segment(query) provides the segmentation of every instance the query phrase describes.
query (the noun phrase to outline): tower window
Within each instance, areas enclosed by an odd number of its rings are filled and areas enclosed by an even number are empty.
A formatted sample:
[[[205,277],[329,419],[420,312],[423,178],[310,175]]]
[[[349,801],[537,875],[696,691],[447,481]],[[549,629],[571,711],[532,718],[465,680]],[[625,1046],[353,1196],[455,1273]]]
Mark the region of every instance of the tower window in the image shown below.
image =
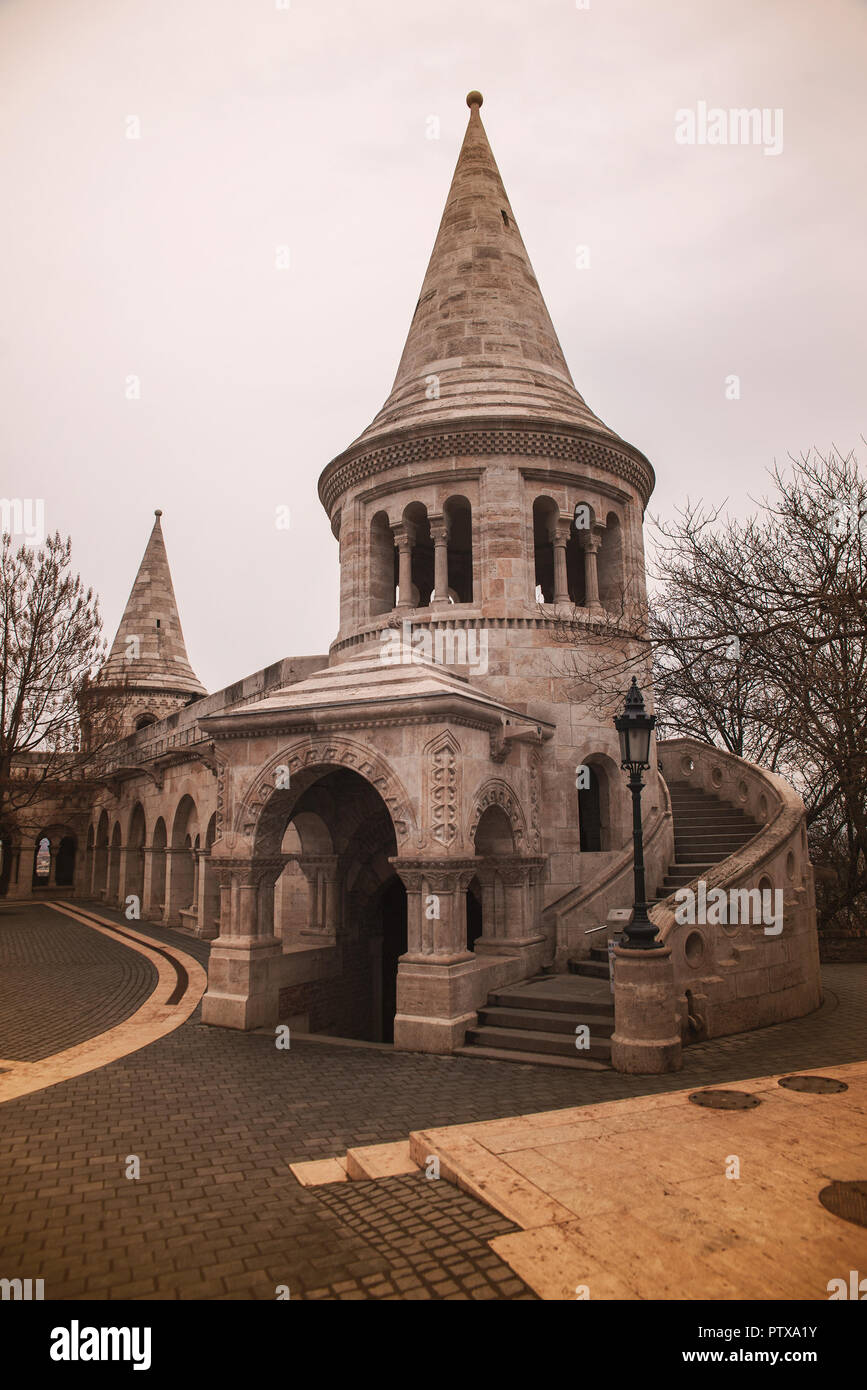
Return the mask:
[[[510,226],[509,219],[507,212],[503,209],[501,209],[501,215],[503,219],[504,226],[507,228]]]
[[[159,630],[161,623],[160,619],[156,619],[156,626]]]

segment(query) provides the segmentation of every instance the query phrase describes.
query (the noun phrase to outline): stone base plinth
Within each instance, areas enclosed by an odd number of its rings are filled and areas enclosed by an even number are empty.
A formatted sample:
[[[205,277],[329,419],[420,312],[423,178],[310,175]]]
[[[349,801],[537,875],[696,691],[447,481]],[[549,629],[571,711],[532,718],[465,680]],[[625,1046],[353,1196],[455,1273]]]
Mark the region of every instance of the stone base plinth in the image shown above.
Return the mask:
[[[394,1044],[398,1049],[442,1053],[448,1053],[463,1045],[466,1031],[476,1020],[477,965],[472,957],[452,963],[401,959],[398,967],[397,984],[397,1008],[394,1027]]]
[[[649,951],[617,947],[615,951],[614,983],[615,1031],[611,1039],[611,1063],[617,1071],[635,1074],[657,1074],[679,1070],[682,1066],[682,1051],[674,984],[674,975],[670,947]]]
[[[202,1019],[204,1023],[247,1031],[276,1025],[278,1018],[281,948],[276,938],[270,937],[262,940],[246,938],[217,938],[211,950],[208,971],[209,986],[202,1000]]]
[[[467,1029],[477,1022],[477,1013],[473,1011],[455,1018],[447,1019],[432,1017],[409,1016],[398,1013],[394,1021],[394,1045],[396,1049],[441,1054],[449,1054],[464,1044]]]

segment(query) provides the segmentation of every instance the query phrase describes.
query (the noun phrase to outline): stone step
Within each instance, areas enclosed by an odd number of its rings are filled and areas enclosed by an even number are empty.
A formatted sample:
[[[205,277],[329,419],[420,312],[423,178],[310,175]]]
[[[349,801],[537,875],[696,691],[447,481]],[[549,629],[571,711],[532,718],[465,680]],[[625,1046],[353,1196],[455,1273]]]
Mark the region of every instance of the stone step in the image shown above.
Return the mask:
[[[697,827],[689,826],[681,829],[675,828],[675,841],[684,840],[699,842],[718,840],[744,840],[752,837],[753,833],[752,828],[734,825],[728,826],[720,826]]]
[[[550,987],[540,990],[519,986],[491,992],[484,1007],[536,1011],[553,1014],[575,1015],[577,1011],[587,1015],[593,1014],[600,1017],[612,1017],[612,1006],[608,992],[588,983],[586,992],[571,976],[561,976],[568,983],[559,989],[554,976]],[[531,986],[539,982],[527,982]]]
[[[564,1035],[541,1031],[504,1028],[489,1026],[470,1027],[466,1034],[466,1046],[492,1047],[509,1051],[530,1052],[539,1055],[553,1055],[605,1061],[610,1059],[610,1039],[596,1037],[591,1033],[589,1038],[590,1046],[585,1049],[576,1049],[574,1036]]]
[[[500,1061],[517,1064],[567,1068],[586,1071],[612,1071],[611,1064],[576,1056],[572,1057],[517,1051],[494,1047],[473,1045],[457,1048],[452,1055],[461,1056],[475,1060]]]
[[[706,845],[691,849],[686,848],[681,845],[676,846],[677,861],[679,865],[686,866],[695,863],[717,863],[728,857],[742,847],[744,842],[740,841],[733,845],[712,846]]]
[[[607,961],[603,962],[598,960],[583,958],[571,958],[568,963],[569,973],[596,979],[609,979],[609,967]]]
[[[591,1027],[591,1036],[610,1037],[615,1029],[613,1005],[607,1017],[603,1017],[597,1012],[585,1011],[579,1006],[570,1014],[532,1009],[519,1008],[515,1009],[485,1006],[478,1013],[479,1025],[570,1035],[574,1038],[576,1024],[586,1024]]]
[[[408,1140],[348,1149],[345,1160],[345,1170],[348,1180],[372,1180],[418,1172],[418,1166],[410,1156]]]
[[[489,994],[486,1008],[500,1008],[530,1012],[538,1012],[550,1015],[577,1016],[579,1012],[590,1020],[590,1016],[602,1019],[613,1018],[613,1006],[608,1000],[589,997],[585,999],[575,995],[546,997],[542,1000],[539,996],[507,991],[496,991]],[[608,978],[606,964],[606,974],[604,978]]]

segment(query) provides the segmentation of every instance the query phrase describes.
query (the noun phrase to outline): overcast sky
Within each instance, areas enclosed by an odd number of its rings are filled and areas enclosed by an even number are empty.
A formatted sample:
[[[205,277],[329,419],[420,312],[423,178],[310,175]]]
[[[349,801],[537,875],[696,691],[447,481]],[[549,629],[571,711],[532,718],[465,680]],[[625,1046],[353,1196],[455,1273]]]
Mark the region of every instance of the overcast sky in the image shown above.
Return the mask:
[[[665,516],[689,494],[747,509],[772,461],[813,446],[851,448],[867,430],[865,406],[865,147],[867,2],[856,0],[594,0],[583,10],[572,0],[346,0],[87,0],[3,0],[0,4],[0,179],[5,201],[0,262],[0,447],[2,496],[45,498],[47,527],[71,534],[76,566],[101,595],[107,636],[112,637],[159,506],[190,659],[211,691],[286,655],[326,652],[337,630],[337,548],[315,489],[320,470],[368,424],[389,393],[467,122],[466,91],[483,91],[482,118],[575,382],[595,413],[649,456],[659,479],[650,510]],[[782,109],[782,148],[676,143],[676,110],[712,107]],[[276,507],[291,508],[290,530],[275,528]],[[726,399],[727,376],[740,377],[740,400]],[[127,400],[128,377],[140,378],[141,399]],[[587,246],[590,266],[578,268],[576,247]],[[275,264],[281,246],[289,246],[289,269]]]

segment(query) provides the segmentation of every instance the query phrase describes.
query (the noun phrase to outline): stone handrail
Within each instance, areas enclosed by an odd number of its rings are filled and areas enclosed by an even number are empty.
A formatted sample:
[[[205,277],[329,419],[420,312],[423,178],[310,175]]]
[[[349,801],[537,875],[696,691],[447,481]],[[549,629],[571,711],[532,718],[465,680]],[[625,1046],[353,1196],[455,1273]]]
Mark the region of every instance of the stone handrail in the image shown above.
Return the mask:
[[[725,751],[688,737],[659,743],[658,756],[662,775],[670,782],[686,783],[741,809],[761,827],[742,848],[698,875],[689,886],[696,893],[701,880],[708,895],[715,889],[732,890],[761,890],[783,895],[781,924],[763,919],[738,922],[677,921],[685,910],[674,894],[651,910],[661,939],[670,947],[684,1035],[688,1036],[687,1016],[693,1017],[692,1035],[713,1036],[740,1031],[808,1013],[821,1002],[812,867],[809,860],[803,801],[783,778]],[[739,916],[746,900],[738,900]],[[765,901],[776,906],[776,897]]]

